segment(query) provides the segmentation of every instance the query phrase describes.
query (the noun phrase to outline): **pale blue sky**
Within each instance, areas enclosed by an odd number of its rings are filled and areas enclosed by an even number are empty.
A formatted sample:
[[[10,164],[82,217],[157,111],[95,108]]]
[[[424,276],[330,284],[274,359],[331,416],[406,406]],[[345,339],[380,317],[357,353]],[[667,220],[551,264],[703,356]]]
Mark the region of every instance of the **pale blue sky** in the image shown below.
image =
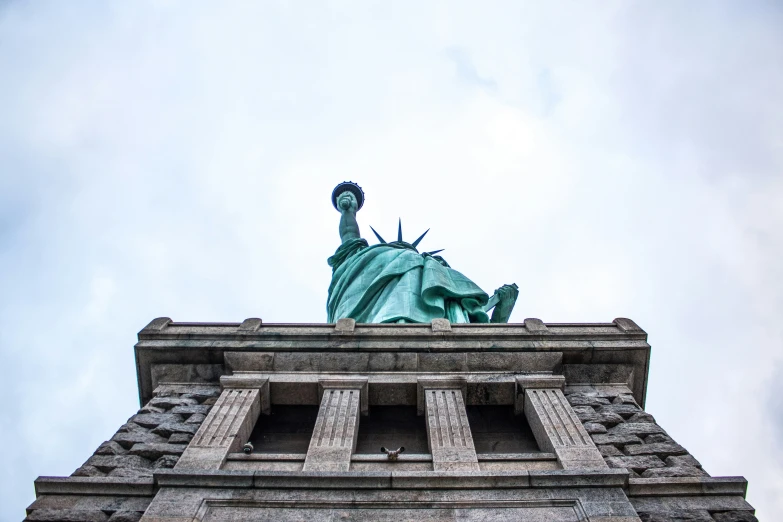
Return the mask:
[[[0,477],[0,520],[18,520],[34,497],[32,480],[39,475],[69,475],[138,408],[133,350],[136,332],[156,316],[182,321],[238,321],[255,316],[270,322],[323,322],[330,270],[325,261],[338,245],[338,216],[328,200],[334,184],[349,178],[364,186],[368,200],[358,219],[366,238],[371,224],[383,235],[393,235],[399,216],[410,235],[432,228],[422,247],[443,249],[449,263],[488,290],[516,281],[521,292],[512,321],[534,316],[552,322],[591,322],[629,316],[648,332],[653,348],[647,410],[714,475],[745,475],[750,481],[748,497],[762,520],[783,516],[783,204],[783,11],[777,2],[662,1],[650,2],[433,2],[28,2],[0,1],[0,361],[6,374],[0,421],[4,463]]]

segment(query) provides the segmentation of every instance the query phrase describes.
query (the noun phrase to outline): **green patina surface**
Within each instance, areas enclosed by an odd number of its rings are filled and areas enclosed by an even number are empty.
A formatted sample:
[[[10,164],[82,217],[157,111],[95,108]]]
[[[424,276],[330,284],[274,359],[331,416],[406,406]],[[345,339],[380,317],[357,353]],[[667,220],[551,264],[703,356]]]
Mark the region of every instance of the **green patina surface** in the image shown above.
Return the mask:
[[[389,323],[396,322],[427,323],[436,318],[445,318],[454,323],[468,323],[507,322],[518,294],[516,285],[505,285],[498,289],[492,298],[463,274],[451,268],[445,260],[433,252],[418,253],[416,247],[424,235],[411,244],[403,241],[400,227],[397,241],[387,243],[376,233],[381,244],[371,246],[361,237],[356,217],[359,206],[356,194],[363,198],[355,187],[338,193],[334,204],[342,214],[339,228],[342,244],[328,261],[333,270],[327,303],[328,323],[343,318],[352,318],[361,323]],[[487,312],[494,307],[491,319]]]

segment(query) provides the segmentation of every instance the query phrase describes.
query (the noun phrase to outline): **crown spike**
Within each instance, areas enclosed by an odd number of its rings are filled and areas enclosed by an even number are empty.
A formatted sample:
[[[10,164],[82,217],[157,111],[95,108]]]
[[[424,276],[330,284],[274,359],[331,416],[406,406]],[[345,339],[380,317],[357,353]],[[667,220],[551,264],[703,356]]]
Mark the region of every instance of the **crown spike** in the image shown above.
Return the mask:
[[[401,225],[401,218],[399,218],[398,227],[398,237],[397,241],[400,242],[404,241],[403,240]]]
[[[370,226],[371,230],[382,244],[386,244],[386,242],[377,232],[372,226]]]
[[[425,252],[425,254],[433,255],[443,251],[446,249],[440,249],[438,250],[429,252]]]
[[[429,231],[431,229],[427,229],[420,237],[413,242],[412,246],[415,248],[416,248],[421,241],[426,235]]]

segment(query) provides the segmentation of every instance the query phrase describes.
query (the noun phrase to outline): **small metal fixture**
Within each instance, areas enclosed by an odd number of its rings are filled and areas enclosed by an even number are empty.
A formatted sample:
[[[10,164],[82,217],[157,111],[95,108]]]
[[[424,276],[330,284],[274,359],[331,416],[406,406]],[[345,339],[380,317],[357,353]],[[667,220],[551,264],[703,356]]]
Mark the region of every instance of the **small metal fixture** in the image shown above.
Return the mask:
[[[254,448],[253,444],[251,442],[247,442],[243,447],[243,450],[245,454],[251,454]]]
[[[391,460],[397,460],[400,454],[404,452],[406,448],[402,447],[401,447],[396,450],[389,450],[385,447],[381,447],[381,452],[386,454],[388,459]]]

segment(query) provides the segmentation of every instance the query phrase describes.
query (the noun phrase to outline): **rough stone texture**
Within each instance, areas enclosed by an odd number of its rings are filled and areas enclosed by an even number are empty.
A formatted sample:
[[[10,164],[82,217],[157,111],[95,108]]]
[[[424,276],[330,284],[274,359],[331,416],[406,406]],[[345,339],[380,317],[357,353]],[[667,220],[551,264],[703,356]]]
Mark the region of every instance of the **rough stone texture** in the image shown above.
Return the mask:
[[[151,480],[153,469],[172,468],[199,425],[198,418],[209,412],[210,406],[204,403],[218,395],[218,389],[193,388],[189,393],[175,393],[167,390],[156,396],[125,423],[110,440],[102,443],[86,463],[77,469],[71,476],[110,481],[128,481],[132,483]],[[44,495],[39,495],[38,500],[28,509],[29,515],[25,520],[42,521],[90,522],[94,521],[129,522],[139,521],[151,498],[139,509],[125,507],[123,497],[102,497],[105,501],[90,502],[91,496],[68,495],[65,501]],[[166,438],[152,431],[168,434]],[[194,422],[184,423],[195,417]],[[170,426],[161,430],[160,425]]]
[[[613,445],[608,444],[606,445],[599,445],[597,446],[603,457],[623,456],[623,453]]]
[[[143,513],[139,512],[123,511],[117,511],[111,515],[108,520],[110,522],[137,522],[142,518]]]
[[[196,413],[187,418],[187,419],[184,424],[196,424],[200,425],[205,419],[206,415],[200,413]]]
[[[644,522],[713,522],[712,518],[707,510],[698,510],[686,511],[683,510],[679,511],[675,511],[664,514],[658,513],[640,513],[640,519]]]
[[[641,423],[639,422],[655,423],[654,417],[648,413],[644,412],[639,412],[631,416],[628,420],[629,423]]]
[[[668,435],[662,434],[655,434],[644,437],[644,442],[648,444],[657,443],[672,443],[673,441]]]
[[[130,452],[131,455],[137,455],[152,460],[156,460],[162,456],[167,455],[173,455],[180,456],[184,451],[186,446],[183,444],[138,444],[134,445]]]
[[[111,477],[125,478],[142,479],[152,478],[152,469],[128,468],[116,468],[111,471],[107,476]]]
[[[681,445],[670,443],[651,443],[653,444],[629,445],[625,449],[626,454],[631,456],[640,455],[656,455],[662,458],[671,456],[688,454],[687,452]]]
[[[192,439],[194,435],[187,433],[174,433],[168,438],[168,443],[173,444],[185,444],[189,443]]]
[[[102,511],[98,510],[57,509],[37,509],[25,519],[26,521],[55,522],[103,522],[109,520],[109,516]]]
[[[699,468],[682,466],[680,467],[668,467],[656,469],[648,469],[640,474],[644,478],[676,477],[686,477],[707,476],[706,472]]]
[[[652,468],[661,468],[665,466],[665,463],[659,458],[655,456],[638,456],[634,457],[626,456],[620,457],[606,457],[605,459],[608,465],[613,468],[624,468],[631,469],[638,472]]]
[[[619,447],[631,444],[641,444],[642,440],[638,437],[634,435],[604,434],[592,435],[593,441],[597,444],[611,444]]]
[[[210,408],[209,406],[201,405],[189,405],[187,406],[180,406],[174,407],[171,411],[171,413],[182,415],[186,419],[195,414],[205,415],[209,412]]]
[[[83,465],[74,472],[71,476],[88,477],[93,477],[104,476],[107,474],[96,467],[91,465]]]
[[[173,468],[176,464],[179,457],[174,455],[164,455],[156,460],[153,464],[153,469],[162,469]]]
[[[118,442],[114,441],[107,441],[102,443],[95,452],[96,455],[122,455],[128,453],[128,450],[121,446]]]
[[[666,458],[665,461],[666,465],[672,467],[680,467],[685,466],[701,468],[702,467],[698,460],[688,454],[687,455],[671,456]]]
[[[129,450],[131,448],[136,444],[141,443],[164,443],[168,440],[161,436],[147,432],[125,432],[116,434],[111,438],[124,448]]]
[[[163,423],[151,429],[151,433],[164,437],[168,437],[175,433],[195,434],[200,426],[200,423],[196,424],[192,424],[177,422],[179,423]]]
[[[632,474],[645,478],[706,476],[697,460],[688,454],[686,449],[675,443],[655,421],[654,417],[641,409],[627,388],[617,387],[617,393],[613,393],[608,390],[573,391],[566,388],[565,392],[566,398],[572,406],[609,466],[616,468],[626,467]]]
[[[713,519],[717,522],[758,522],[758,518],[748,511],[727,511],[725,512],[717,512],[712,514]]]
[[[607,429],[604,425],[597,423],[589,422],[585,422],[584,425],[585,428],[589,434],[597,434],[606,433]]]
[[[184,420],[182,416],[174,414],[162,413],[153,413],[149,414],[138,414],[133,416],[130,421],[145,428],[154,428],[165,423],[178,423]]]

